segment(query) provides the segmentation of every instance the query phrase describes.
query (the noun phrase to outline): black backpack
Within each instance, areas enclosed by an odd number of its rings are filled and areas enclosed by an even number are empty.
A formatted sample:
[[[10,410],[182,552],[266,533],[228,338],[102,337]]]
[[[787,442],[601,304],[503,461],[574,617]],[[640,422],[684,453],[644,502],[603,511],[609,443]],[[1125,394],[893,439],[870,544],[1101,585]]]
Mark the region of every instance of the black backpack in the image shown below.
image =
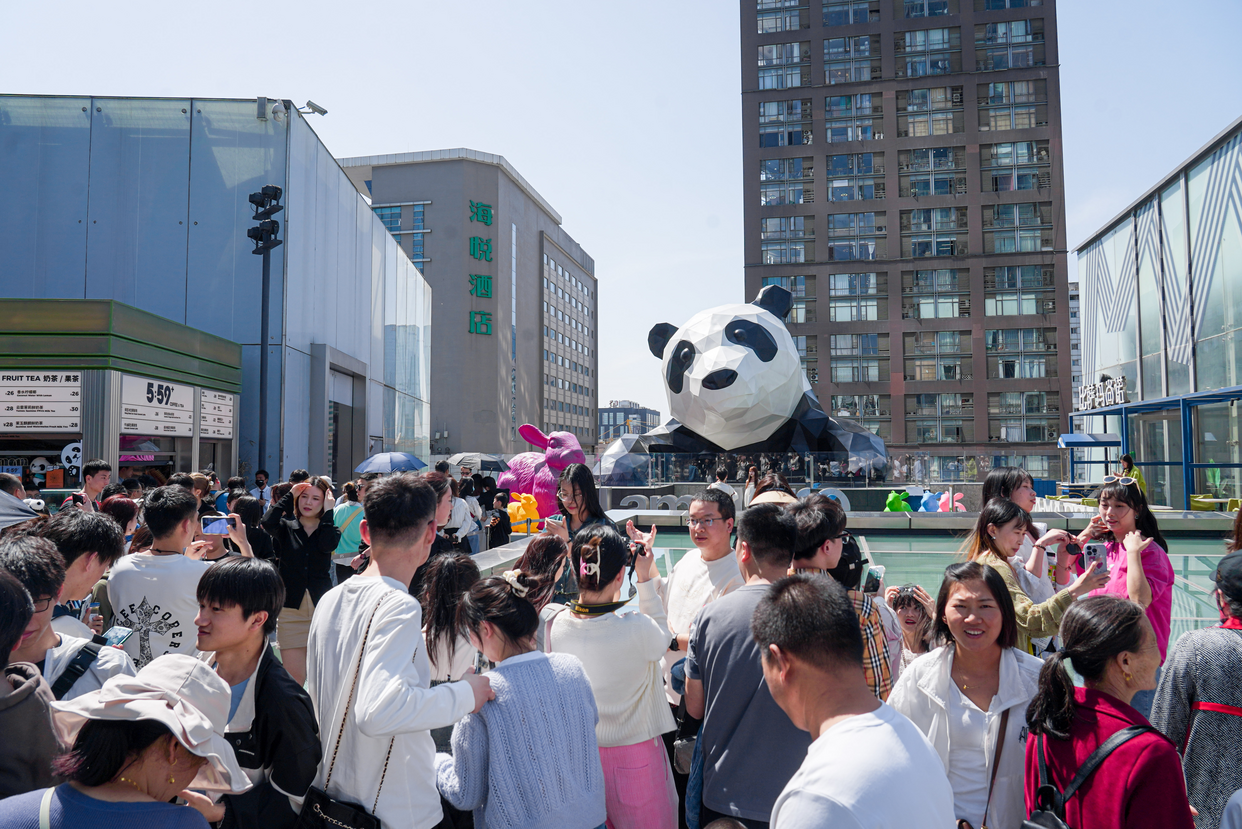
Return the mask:
[[[1131,739],[1147,732],[1160,733],[1150,726],[1134,725],[1116,732],[1095,750],[1086,760],[1063,792],[1058,790],[1050,781],[1047,769],[1045,734],[1038,734],[1038,752],[1040,783],[1036,793],[1035,806],[1028,819],[1023,822],[1022,829],[1072,829],[1064,822],[1065,806],[1085,781],[1115,749]]]

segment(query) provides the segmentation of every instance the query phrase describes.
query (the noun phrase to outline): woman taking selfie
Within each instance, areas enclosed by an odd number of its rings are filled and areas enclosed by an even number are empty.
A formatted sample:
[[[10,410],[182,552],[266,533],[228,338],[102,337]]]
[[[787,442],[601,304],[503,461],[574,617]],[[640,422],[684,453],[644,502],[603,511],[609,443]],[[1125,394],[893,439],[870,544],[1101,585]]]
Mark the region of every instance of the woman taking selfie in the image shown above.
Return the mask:
[[[1099,495],[1099,513],[1078,538],[1079,544],[1104,543],[1106,554],[1106,582],[1091,595],[1114,595],[1137,603],[1144,608],[1155,632],[1161,663],[1166,657],[1170,635],[1174,572],[1167,553],[1167,544],[1135,479],[1108,476]],[[1145,689],[1136,695],[1132,706],[1149,717],[1155,691]]]
[[[1136,725],[1142,730],[1108,754],[1080,788],[1066,799],[1062,820],[1076,829],[1191,829],[1194,825],[1177,749],[1129,704],[1138,690],[1154,688],[1160,659],[1153,628],[1139,604],[1113,596],[1095,596],[1074,603],[1064,615],[1061,628],[1062,649],[1046,662],[1039,676],[1039,689],[1027,712],[1028,736],[1025,747],[1025,808],[1049,810],[1049,805],[1036,802],[1041,782],[1041,756],[1049,784],[1063,795],[1072,780],[1096,749],[1122,730]],[[1076,687],[1067,669],[1067,661],[1083,679],[1086,687]]]
[[[1018,635],[1014,606],[1004,580],[994,568],[972,561],[947,567],[935,607],[935,636],[945,643],[902,673],[887,703],[910,719],[926,735],[944,763],[953,792],[956,817],[974,827],[1020,827],[1026,816],[1023,801],[1024,760],[1023,751],[1023,720],[1026,707],[1036,691],[1042,660],[1014,648]]]
[[[985,505],[967,543],[967,556],[969,560],[993,567],[1003,578],[1014,606],[1018,628],[1017,647],[1025,653],[1033,653],[1032,638],[1056,636],[1062,615],[1073,600],[1105,585],[1109,578],[1107,574],[1097,573],[1098,566],[1095,562],[1071,584],[1044,602],[1034,602],[1023,589],[1016,568],[1011,560],[1017,552],[1030,526],[1029,514],[1013,502],[1002,498],[994,498]],[[1039,546],[1058,544],[1069,534],[1056,530],[1039,539]]]
[[[885,590],[885,600],[898,620],[902,637],[902,647],[897,674],[898,678],[915,659],[931,650],[932,644],[932,621],[935,616],[935,604],[923,588],[914,584],[906,584],[899,587],[890,587]]]
[[[315,605],[332,586],[330,569],[332,553],[339,541],[340,534],[333,522],[334,499],[326,479],[314,476],[308,481],[296,484],[262,516],[261,527],[270,535],[286,592],[285,602],[276,627],[282,664],[300,686],[306,680],[306,650],[311,618]]]
[[[555,617],[547,636],[548,651],[575,655],[580,659],[591,684],[599,714],[596,731],[604,777],[608,824],[613,829],[676,829],[678,800],[668,756],[660,735],[677,727],[663,691],[661,661],[671,639],[662,602],[650,580],[651,551],[642,545],[635,572],[640,612],[616,615],[626,603],[621,596],[631,551],[630,543],[610,528],[595,526],[576,534],[573,544],[571,564],[579,578],[580,599]]]

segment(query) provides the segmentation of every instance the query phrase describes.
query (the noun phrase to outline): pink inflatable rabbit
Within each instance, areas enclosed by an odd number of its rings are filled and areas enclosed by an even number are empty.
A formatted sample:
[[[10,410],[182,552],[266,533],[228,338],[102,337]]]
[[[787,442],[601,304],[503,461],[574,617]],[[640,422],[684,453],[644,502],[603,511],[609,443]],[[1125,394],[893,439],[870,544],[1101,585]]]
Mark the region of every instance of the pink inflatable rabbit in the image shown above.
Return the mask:
[[[585,463],[585,456],[576,437],[571,433],[559,431],[546,435],[532,424],[523,424],[518,430],[521,437],[534,446],[542,448],[544,452],[528,452],[519,454],[509,461],[509,469],[501,474],[496,481],[499,488],[508,488],[514,494],[530,494],[535,497],[541,518],[558,513],[557,498],[557,487],[560,474],[569,465],[575,463]]]

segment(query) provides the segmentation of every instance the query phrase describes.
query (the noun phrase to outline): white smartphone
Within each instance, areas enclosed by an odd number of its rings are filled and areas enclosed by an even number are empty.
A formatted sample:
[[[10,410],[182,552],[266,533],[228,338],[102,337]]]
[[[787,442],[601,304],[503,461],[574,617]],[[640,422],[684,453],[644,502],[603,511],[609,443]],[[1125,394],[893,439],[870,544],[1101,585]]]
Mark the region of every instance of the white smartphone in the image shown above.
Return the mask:
[[[1098,563],[1097,573],[1104,574],[1108,574],[1108,568],[1106,544],[1097,542],[1092,542],[1084,545],[1082,549],[1083,563],[1084,567],[1089,567],[1093,561]]]

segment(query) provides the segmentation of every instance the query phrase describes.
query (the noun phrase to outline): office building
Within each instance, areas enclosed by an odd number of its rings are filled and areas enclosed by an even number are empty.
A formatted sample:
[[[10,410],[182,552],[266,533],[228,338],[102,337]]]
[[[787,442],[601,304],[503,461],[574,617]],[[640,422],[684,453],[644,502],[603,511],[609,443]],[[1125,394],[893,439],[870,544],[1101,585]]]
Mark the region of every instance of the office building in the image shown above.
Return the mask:
[[[8,332],[0,358],[0,381],[23,408],[0,412],[0,465],[29,474],[37,467],[65,487],[78,484],[72,459],[101,457],[130,472],[192,470],[212,465],[222,477],[267,468],[274,481],[300,467],[342,481],[368,454],[388,450],[428,453],[427,335],[431,310],[429,287],[334,161],[304,115],[290,101],[56,96],[0,96],[0,324]],[[263,261],[246,231],[256,226],[249,196],[269,185],[282,188],[277,247],[271,250],[266,344],[264,340]],[[266,386],[261,384],[263,349],[269,366]]]
[[[1148,499],[1155,504],[1183,509],[1226,507],[1231,499],[1242,498],[1242,458],[1238,400],[1242,400],[1242,121],[1240,117],[1076,248],[1081,289],[1083,384],[1072,419],[1090,434],[1112,433],[1120,437],[1119,451],[1132,454],[1146,479]],[[1096,480],[1116,468],[1117,450],[1109,454],[1114,463],[1103,468],[1099,450],[1074,468],[1079,480]]]
[[[585,448],[596,442],[597,380],[597,295],[594,260],[561,228],[561,216],[504,157],[465,148],[340,159],[343,168],[402,247],[419,266],[434,290],[436,327],[431,350],[431,396],[441,395],[431,412],[432,453],[437,456],[468,450],[508,455],[532,448],[518,435],[518,426],[530,422],[546,431],[571,431]]]
[[[930,481],[981,477],[994,465],[1022,465],[1039,479],[1058,476],[1057,436],[1065,430],[1070,370],[1068,301],[1055,2],[1035,0],[741,0],[746,293],[751,298],[766,284],[784,285],[796,296],[789,323],[813,386],[827,411],[862,423],[886,439],[899,477],[913,455],[928,453]]]
[[[598,429],[600,443],[607,443],[625,434],[643,434],[660,425],[661,421],[660,412],[643,406],[635,401],[625,400],[611,400],[608,407],[600,408]]]

